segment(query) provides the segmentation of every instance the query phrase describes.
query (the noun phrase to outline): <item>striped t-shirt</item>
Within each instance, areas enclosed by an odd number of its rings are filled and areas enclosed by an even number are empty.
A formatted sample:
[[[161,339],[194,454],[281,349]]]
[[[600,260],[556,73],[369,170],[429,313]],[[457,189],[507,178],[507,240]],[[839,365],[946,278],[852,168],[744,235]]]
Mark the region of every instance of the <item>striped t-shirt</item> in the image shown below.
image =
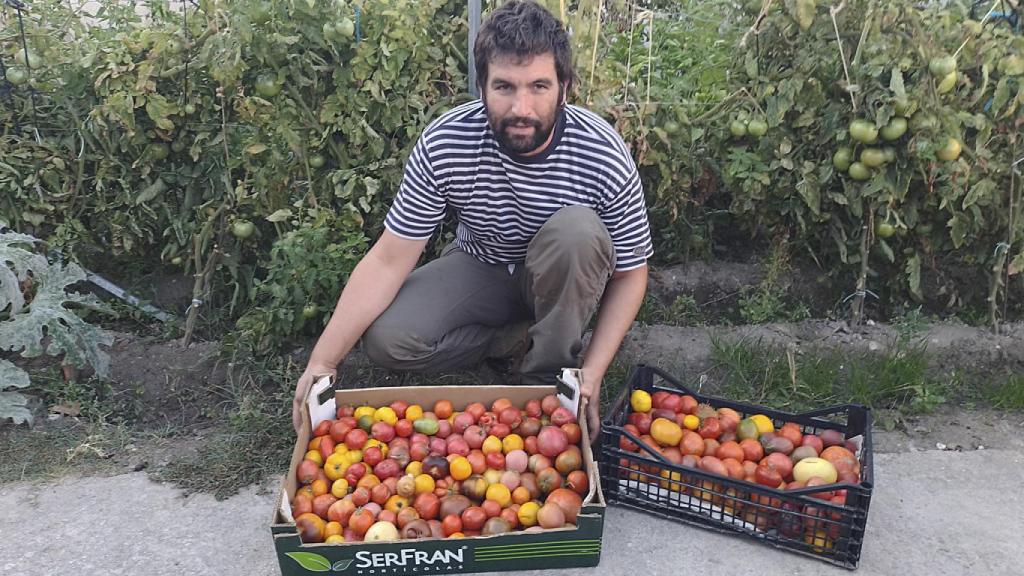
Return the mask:
[[[592,208],[607,227],[616,252],[616,272],[642,267],[653,251],[643,192],[636,166],[621,138],[607,122],[590,111],[571,105],[560,111],[550,145],[541,153],[527,158],[504,150],[495,139],[480,100],[462,105],[442,115],[425,129],[406,163],[403,181],[385,221],[386,228],[400,237],[418,240],[429,238],[444,218],[446,208],[451,207],[458,217],[457,246],[487,264],[523,263],[528,244],[548,218],[563,206],[580,205]]]

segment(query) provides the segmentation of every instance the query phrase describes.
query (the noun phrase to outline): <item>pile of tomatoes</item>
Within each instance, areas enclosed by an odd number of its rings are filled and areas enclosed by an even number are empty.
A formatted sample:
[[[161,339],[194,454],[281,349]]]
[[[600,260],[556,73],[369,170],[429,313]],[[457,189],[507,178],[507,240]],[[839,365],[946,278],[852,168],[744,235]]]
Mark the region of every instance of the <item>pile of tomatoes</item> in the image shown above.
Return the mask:
[[[497,534],[520,529],[533,531],[574,525],[590,486],[581,448],[582,431],[574,415],[553,394],[518,407],[504,397],[487,406],[477,401],[456,412],[451,401],[442,400],[428,407],[397,400],[384,407],[340,405],[335,419],[322,421],[314,428],[305,457],[296,468],[297,490],[291,500],[292,513],[303,542],[335,543],[425,538],[451,538]]]
[[[673,471],[661,465],[645,465],[635,458],[620,458],[620,466],[628,472],[628,480],[653,483],[664,489],[708,501],[729,514],[743,518],[760,530],[775,528],[784,536],[803,539],[817,550],[831,548],[839,536],[841,513],[812,506],[800,506],[744,488],[742,482],[788,491],[820,486],[823,490],[810,493],[811,497],[840,506],[846,503],[847,491],[835,484],[859,484],[861,471],[856,443],[846,439],[841,431],[828,429],[808,434],[798,423],[784,422],[777,430],[774,421],[763,413],[745,417],[729,407],[716,408],[699,402],[694,396],[660,391],[650,394],[643,390],[634,390],[630,397],[630,412],[623,427],[638,443],[623,433],[619,441],[620,450],[642,454],[649,459],[662,458],[675,465],[734,480],[725,484]]]

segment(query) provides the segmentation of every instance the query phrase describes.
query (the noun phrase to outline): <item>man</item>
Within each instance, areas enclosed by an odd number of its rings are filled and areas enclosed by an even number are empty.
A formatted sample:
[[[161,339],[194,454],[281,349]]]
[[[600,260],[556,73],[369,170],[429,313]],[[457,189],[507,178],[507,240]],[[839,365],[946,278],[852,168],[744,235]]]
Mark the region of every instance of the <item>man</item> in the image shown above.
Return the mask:
[[[315,378],[336,372],[336,367],[360,338],[371,361],[396,370],[445,371],[479,362],[518,336],[510,326],[527,325],[527,349],[520,368],[523,384],[552,383],[560,368],[578,365],[582,334],[597,307],[597,324],[582,362],[583,394],[591,399],[587,416],[592,431],[598,430],[598,392],[607,369],[639,309],[647,287],[647,260],[652,254],[649,226],[638,172],[623,141],[610,125],[589,111],[565,103],[573,78],[569,39],[559,20],[530,0],[512,0],[490,14],[479,33],[474,48],[481,99],[451,110],[425,128],[406,165],[403,183],[385,220],[385,231],[354,270],[296,388],[293,419],[298,430],[301,401]],[[459,223],[455,241],[435,260],[413,271],[415,264],[447,209],[455,210]]]

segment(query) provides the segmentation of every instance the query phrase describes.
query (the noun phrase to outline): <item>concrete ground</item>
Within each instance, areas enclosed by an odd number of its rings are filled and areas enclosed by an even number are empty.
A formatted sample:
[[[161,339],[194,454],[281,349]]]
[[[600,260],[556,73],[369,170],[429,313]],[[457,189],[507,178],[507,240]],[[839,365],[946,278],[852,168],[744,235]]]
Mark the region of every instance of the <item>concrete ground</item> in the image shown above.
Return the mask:
[[[267,576],[280,574],[268,529],[277,486],[272,482],[220,502],[207,495],[182,496],[180,490],[153,482],[142,472],[110,477],[70,478],[51,483],[17,483],[0,485],[0,574],[7,576],[93,575],[200,576]],[[1024,547],[1020,546],[1024,502],[1019,485],[1024,474],[1024,452],[1015,448],[960,452],[939,450],[875,454],[876,482],[858,574],[924,576],[1012,573],[1024,563]],[[663,574],[755,574],[759,576],[845,574],[847,570],[737,537],[661,520],[612,506],[607,513],[601,565],[594,569],[564,570],[558,574],[658,575]]]

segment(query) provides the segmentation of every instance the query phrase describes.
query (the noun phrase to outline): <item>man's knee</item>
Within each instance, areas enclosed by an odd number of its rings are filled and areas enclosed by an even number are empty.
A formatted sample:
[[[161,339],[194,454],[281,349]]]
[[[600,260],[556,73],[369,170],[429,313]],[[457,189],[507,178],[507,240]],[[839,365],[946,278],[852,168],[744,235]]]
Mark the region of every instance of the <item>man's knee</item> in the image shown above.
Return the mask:
[[[362,340],[364,352],[373,363],[382,367],[395,370],[416,370],[432,350],[432,347],[414,334],[402,328],[382,326],[374,324],[364,333]]]
[[[614,262],[614,249],[608,230],[595,211],[585,206],[567,206],[557,211],[544,225],[531,243],[530,252],[540,260],[564,270],[565,266],[579,265],[587,263],[586,268],[604,268],[612,266]]]

